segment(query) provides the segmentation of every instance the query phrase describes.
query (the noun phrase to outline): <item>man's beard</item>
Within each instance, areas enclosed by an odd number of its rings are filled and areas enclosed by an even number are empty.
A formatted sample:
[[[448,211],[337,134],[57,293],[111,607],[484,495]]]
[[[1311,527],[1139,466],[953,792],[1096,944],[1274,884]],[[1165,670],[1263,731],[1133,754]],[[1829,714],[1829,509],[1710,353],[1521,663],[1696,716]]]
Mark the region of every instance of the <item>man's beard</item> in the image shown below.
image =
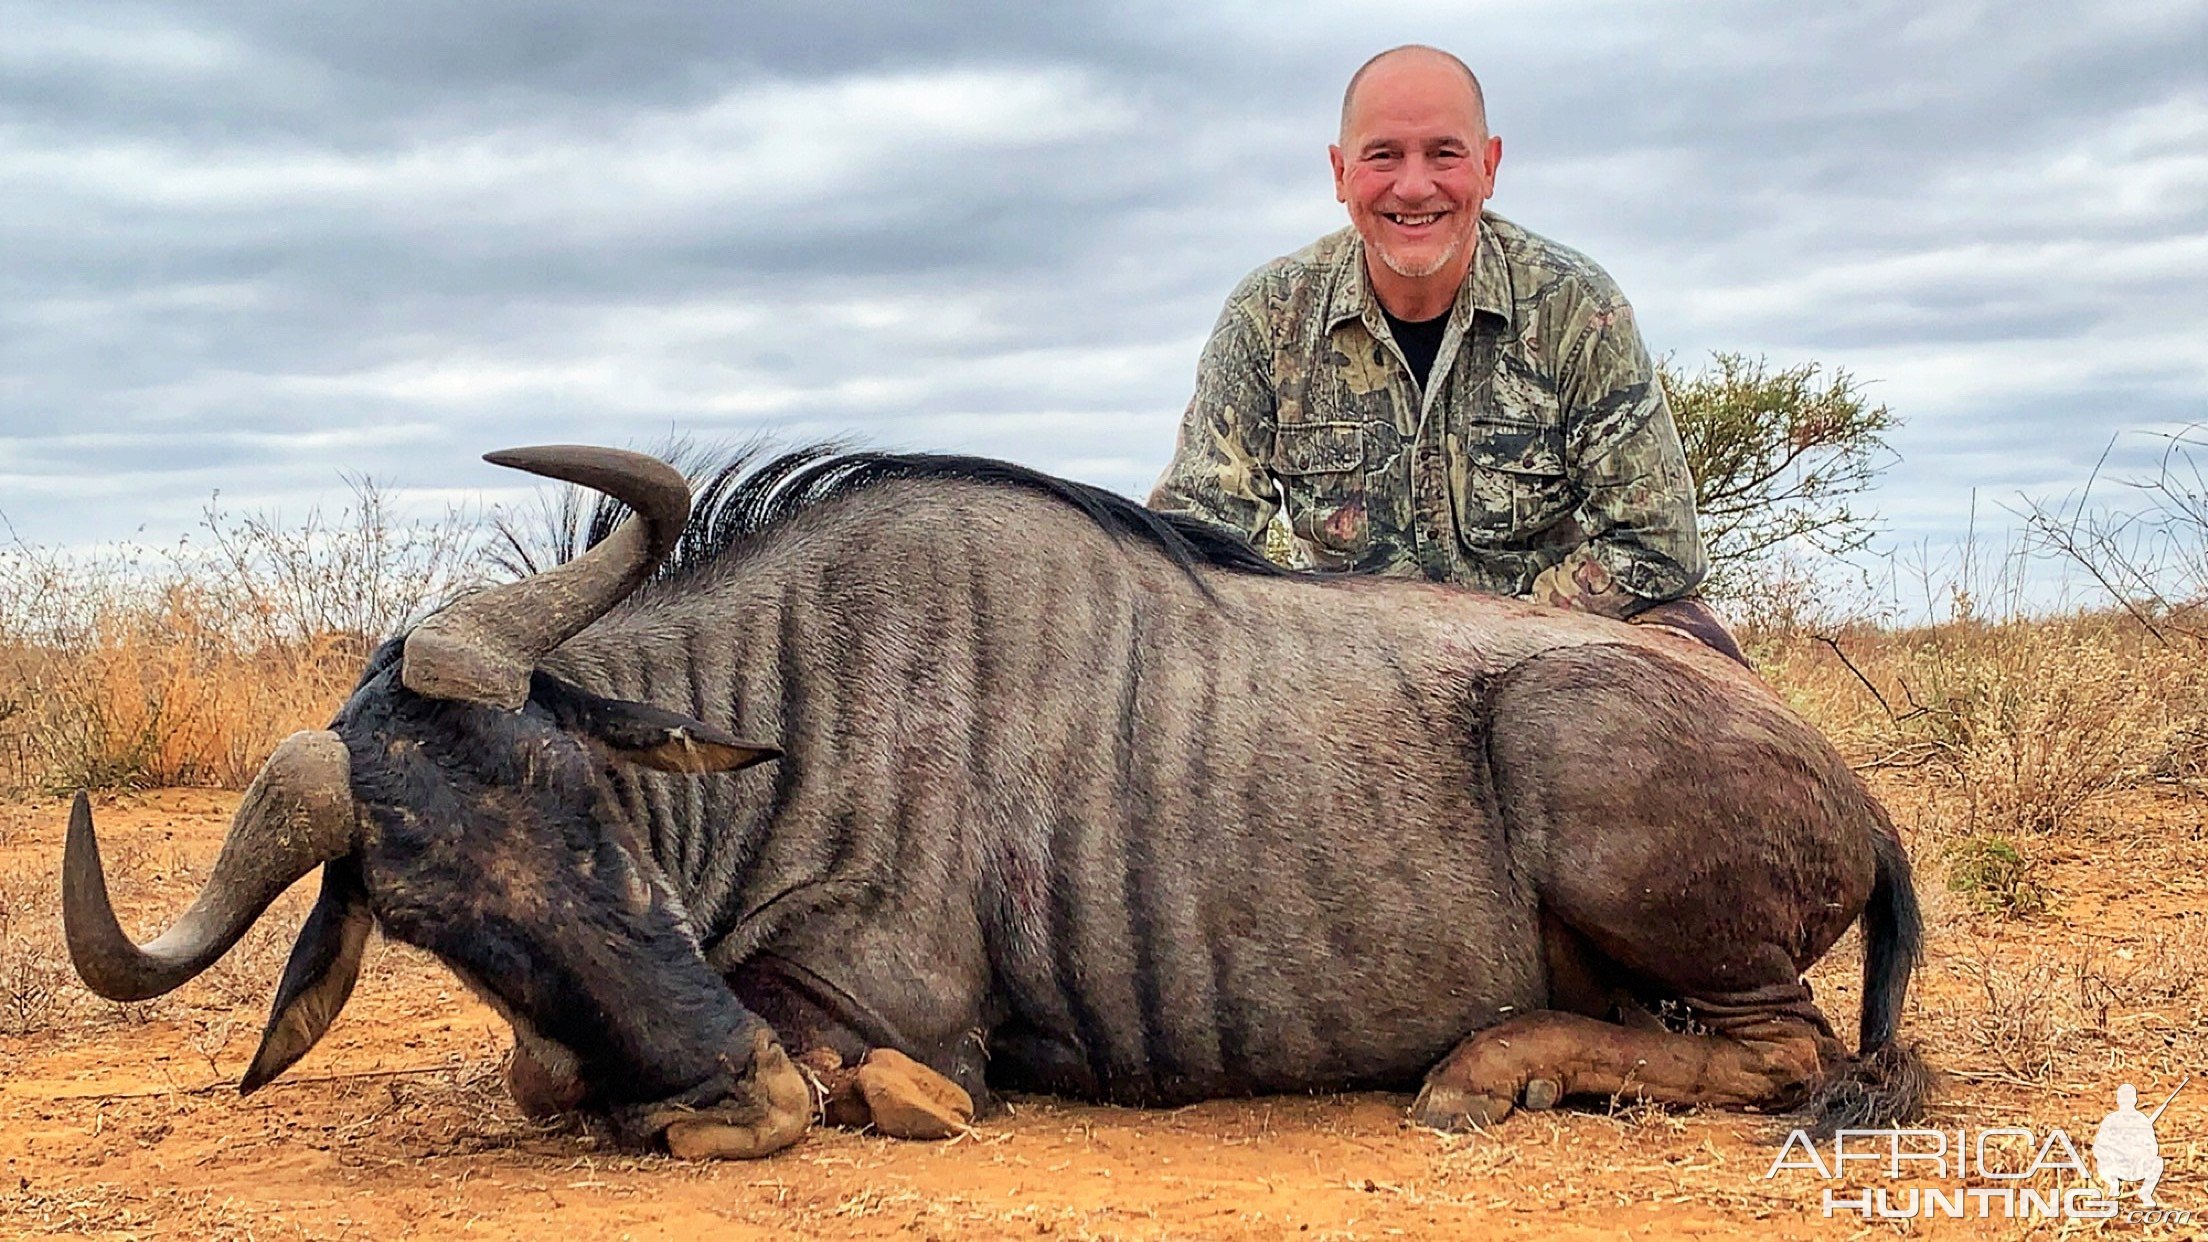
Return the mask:
[[[1385,247],[1378,247],[1380,258],[1387,267],[1398,275],[1407,279],[1421,279],[1432,276],[1450,263],[1463,243],[1463,238],[1454,238],[1430,263],[1415,267],[1406,263]]]

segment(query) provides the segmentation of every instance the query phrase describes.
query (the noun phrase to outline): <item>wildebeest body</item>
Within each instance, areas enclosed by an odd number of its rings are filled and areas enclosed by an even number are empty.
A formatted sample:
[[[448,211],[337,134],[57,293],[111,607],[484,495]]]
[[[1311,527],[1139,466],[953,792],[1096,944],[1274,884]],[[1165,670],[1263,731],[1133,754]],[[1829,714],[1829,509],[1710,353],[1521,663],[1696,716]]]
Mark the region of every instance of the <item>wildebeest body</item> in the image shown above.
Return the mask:
[[[1404,582],[1289,580],[1184,571],[1044,496],[944,482],[888,483],[822,507],[786,536],[678,590],[645,591],[544,661],[547,669],[605,695],[679,706],[738,735],[778,738],[781,762],[703,784],[624,768],[623,801],[683,896],[710,963],[728,972],[762,949],[797,961],[871,1006],[902,1042],[946,1060],[978,1030],[999,1079],[1109,1099],[1175,1101],[1235,1092],[1410,1084],[1466,1033],[1545,997],[1532,900],[1495,807],[1486,736],[1497,677],[1539,651],[1633,636],[1611,624]]]

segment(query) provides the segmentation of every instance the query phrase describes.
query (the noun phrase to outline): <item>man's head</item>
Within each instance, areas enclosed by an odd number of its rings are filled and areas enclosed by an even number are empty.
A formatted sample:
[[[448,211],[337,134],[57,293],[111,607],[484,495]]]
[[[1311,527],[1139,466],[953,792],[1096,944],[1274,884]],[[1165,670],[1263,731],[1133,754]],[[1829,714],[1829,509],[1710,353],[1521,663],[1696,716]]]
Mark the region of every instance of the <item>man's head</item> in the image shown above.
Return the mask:
[[[1339,142],[1329,149],[1337,193],[1378,265],[1370,269],[1383,303],[1400,315],[1398,300],[1426,306],[1438,298],[1444,309],[1471,266],[1480,211],[1493,190],[1502,144],[1488,133],[1481,87],[1472,72],[1453,55],[1430,47],[1411,45],[1380,53],[1357,71],[1344,94]]]

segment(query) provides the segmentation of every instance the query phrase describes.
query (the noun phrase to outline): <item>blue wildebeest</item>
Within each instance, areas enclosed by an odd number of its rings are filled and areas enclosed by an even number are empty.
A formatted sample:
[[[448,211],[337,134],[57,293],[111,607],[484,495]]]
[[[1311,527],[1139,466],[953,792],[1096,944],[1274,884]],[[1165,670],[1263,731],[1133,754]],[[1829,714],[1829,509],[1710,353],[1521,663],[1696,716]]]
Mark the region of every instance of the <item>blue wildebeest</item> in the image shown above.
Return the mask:
[[[598,489],[631,514],[575,559],[461,601],[381,648],[328,730],[289,738],[250,787],[205,889],[173,929],[141,948],[115,922],[83,800],[72,819],[63,873],[67,935],[80,975],[103,996],[140,999],[172,989],[215,961],[285,887],[322,864],[322,893],[300,934],[244,1090],[264,1084],[312,1047],[349,995],[370,925],[435,954],[510,1019],[518,1042],[509,1081],[525,1109],[603,1113],[623,1141],[701,1155],[759,1156],[798,1139],[817,1104],[785,1048],[825,1069],[906,1057],[828,1112],[912,1135],[1005,1087],[1148,1105],[1246,1093],[1419,1086],[1417,1121],[1460,1128],[1585,1094],[1767,1109],[1822,1098],[1839,1118],[1890,1117],[1915,1105],[1922,1067],[1892,1042],[1919,937],[1908,865],[1889,820],[1838,754],[1746,669],[1673,634],[1422,583],[1283,575],[1237,541],[1098,490],[996,462],[925,456],[796,454],[711,479],[697,507],[679,471],[633,452],[564,447],[495,453],[490,460]],[[1849,1058],[1801,976],[1860,917],[1866,938],[1859,1057]]]

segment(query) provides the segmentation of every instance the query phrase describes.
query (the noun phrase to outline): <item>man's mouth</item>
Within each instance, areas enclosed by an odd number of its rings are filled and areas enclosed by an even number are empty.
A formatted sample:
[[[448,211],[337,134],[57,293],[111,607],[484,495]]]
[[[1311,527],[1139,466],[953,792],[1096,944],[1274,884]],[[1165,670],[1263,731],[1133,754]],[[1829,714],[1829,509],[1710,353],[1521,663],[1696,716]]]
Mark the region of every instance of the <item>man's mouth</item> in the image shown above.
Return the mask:
[[[1384,217],[1400,227],[1409,228],[1419,228],[1436,222],[1445,213],[1437,211],[1424,213],[1382,213]]]

